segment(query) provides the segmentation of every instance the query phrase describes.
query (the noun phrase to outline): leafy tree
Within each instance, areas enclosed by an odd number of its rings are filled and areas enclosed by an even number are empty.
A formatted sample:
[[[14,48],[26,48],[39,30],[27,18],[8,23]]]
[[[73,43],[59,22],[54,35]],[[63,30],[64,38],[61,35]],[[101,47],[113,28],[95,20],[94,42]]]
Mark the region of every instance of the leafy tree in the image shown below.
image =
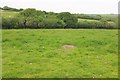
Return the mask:
[[[23,11],[25,9],[20,8],[19,11]]]
[[[29,17],[27,20],[26,24],[27,28],[43,28],[44,24],[43,23],[43,18],[39,16],[37,17],[38,16],[34,17]]]
[[[17,20],[16,18],[3,18],[2,21],[2,28],[5,29],[12,29],[16,28]]]
[[[21,11],[19,9],[13,8],[6,6],[2,7],[4,8],[0,8],[3,10],[14,11]]]
[[[63,19],[63,21],[66,25],[65,28],[72,28],[76,26],[78,20],[77,17],[76,17],[68,12],[63,12],[58,14],[58,19],[59,17],[62,21]]]
[[[4,5],[3,10],[10,10],[10,7],[6,6],[5,7]]]
[[[32,8],[27,8],[29,9],[24,10],[19,13],[17,17],[20,18],[19,21],[18,25],[19,25],[24,28],[28,28],[28,25],[27,27],[28,23],[27,25],[28,21],[32,18],[31,17],[35,16],[36,10]]]
[[[26,17],[30,17],[35,15],[36,13],[36,9],[32,8],[27,8],[29,9],[26,9],[22,11],[21,11],[19,15]]]
[[[117,24],[117,19],[113,17],[113,19],[112,18],[108,18],[108,16],[106,17],[99,15],[94,15],[88,14],[90,15],[84,14],[72,14],[68,12],[56,13],[52,12],[48,12],[34,9],[35,8],[30,8],[23,10],[22,8],[20,12],[20,10],[19,8],[20,13],[16,16],[7,18],[3,18],[3,22],[2,24],[4,29],[21,28],[35,28],[39,29],[44,28],[50,28],[48,29],[55,28],[90,28],[88,29],[102,28],[111,29],[119,27],[115,24]],[[78,21],[78,18],[82,18],[91,19],[99,20],[100,21],[95,21],[95,22],[87,20],[84,20]],[[13,11],[18,9],[12,8],[5,6],[4,8],[5,10],[9,10]],[[111,20],[111,22],[109,21],[108,23],[108,20]],[[116,20],[113,20],[114,18]]]
[[[44,26],[46,28],[64,28],[66,24],[61,20],[55,16],[49,16],[43,20]]]

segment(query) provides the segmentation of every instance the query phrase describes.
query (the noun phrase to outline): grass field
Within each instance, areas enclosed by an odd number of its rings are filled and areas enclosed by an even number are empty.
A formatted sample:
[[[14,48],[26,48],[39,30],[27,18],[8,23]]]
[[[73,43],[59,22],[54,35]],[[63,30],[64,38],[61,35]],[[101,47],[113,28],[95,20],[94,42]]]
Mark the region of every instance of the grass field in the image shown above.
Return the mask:
[[[117,38],[118,34],[117,30],[81,30],[74,30],[70,29],[58,30],[59,29],[53,30],[43,30],[45,29],[40,30],[32,29],[33,30],[26,29],[23,30],[4,30],[2,31],[3,37],[3,72],[3,78],[40,78],[90,78],[117,78],[118,76],[118,40]]]
[[[9,18],[13,17],[19,13],[20,12],[8,11],[1,11],[2,17],[7,18]]]
[[[86,22],[84,21],[92,23],[99,22],[100,22],[100,20],[96,20],[88,19],[83,19],[79,18],[78,21],[79,22]],[[110,23],[114,23],[115,22],[109,21],[106,22]]]
[[[95,20],[89,19],[83,19],[79,18],[78,21],[79,22],[83,21],[94,22],[101,22],[99,20]]]

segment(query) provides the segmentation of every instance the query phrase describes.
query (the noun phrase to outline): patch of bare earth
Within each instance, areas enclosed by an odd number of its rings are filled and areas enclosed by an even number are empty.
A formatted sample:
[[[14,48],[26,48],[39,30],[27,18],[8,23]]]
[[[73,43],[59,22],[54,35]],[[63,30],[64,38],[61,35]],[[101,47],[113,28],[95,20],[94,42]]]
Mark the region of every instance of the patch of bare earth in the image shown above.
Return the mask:
[[[63,45],[63,48],[68,49],[72,49],[76,47],[73,45]]]

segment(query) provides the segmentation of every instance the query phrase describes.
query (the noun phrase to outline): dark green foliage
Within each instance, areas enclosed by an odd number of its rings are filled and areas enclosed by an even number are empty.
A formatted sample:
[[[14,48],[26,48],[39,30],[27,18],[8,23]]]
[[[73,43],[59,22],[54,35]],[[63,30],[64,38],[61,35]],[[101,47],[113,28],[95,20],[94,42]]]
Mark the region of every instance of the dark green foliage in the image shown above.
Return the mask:
[[[3,17],[3,23],[2,21],[3,29],[12,29],[16,28],[21,29],[25,28],[26,29],[30,28],[31,29],[52,29],[61,28],[59,29],[66,28],[81,28],[96,29],[96,28],[101,29],[115,29],[119,28],[117,26],[117,21],[116,16],[112,15],[99,15],[77,14],[72,14],[68,12],[63,12],[59,13],[49,12],[37,10],[33,8],[29,8],[24,10],[22,9],[20,9],[20,12],[16,15],[12,17],[11,16],[5,17]],[[9,10],[11,9],[12,11],[13,7],[12,9],[6,6],[2,8],[5,10]]]
[[[4,10],[8,10],[11,9],[7,6],[4,6],[3,9]]]
[[[0,9],[7,11],[22,11],[23,9],[22,8],[20,9],[13,8],[6,6],[2,7],[4,8],[0,7]]]
[[[58,14],[58,18],[59,18],[65,22],[66,24],[65,28],[75,28],[78,21],[77,17],[76,17],[68,12],[63,12]]]
[[[48,28],[64,28],[65,24],[66,25],[63,21],[56,18],[52,19],[54,18],[50,19],[47,19],[43,21],[45,26],[43,27]]]
[[[23,11],[25,9],[20,8],[19,11]]]
[[[81,28],[92,29],[117,29],[117,24],[116,24],[113,22],[99,21],[98,21],[94,22],[96,21],[92,22],[86,20],[84,21],[79,21],[77,24],[77,28]]]
[[[16,25],[9,25],[8,23],[9,27],[7,26],[4,28],[10,27],[13,28],[17,26],[17,28],[32,28],[35,29],[33,28],[37,29],[40,28],[38,29],[45,28],[50,28],[48,29],[53,28],[64,28],[66,26],[65,22],[57,17],[57,14],[52,12],[48,13],[44,11],[40,11],[30,8],[22,11],[16,16],[15,17],[17,20]],[[8,22],[7,20],[6,22]]]
[[[8,29],[17,28],[17,22],[18,22],[17,18],[2,18],[2,28],[4,29]]]
[[[35,16],[36,13],[36,9],[33,8],[29,8],[25,10],[21,12],[20,11],[20,15],[26,17],[30,17]]]

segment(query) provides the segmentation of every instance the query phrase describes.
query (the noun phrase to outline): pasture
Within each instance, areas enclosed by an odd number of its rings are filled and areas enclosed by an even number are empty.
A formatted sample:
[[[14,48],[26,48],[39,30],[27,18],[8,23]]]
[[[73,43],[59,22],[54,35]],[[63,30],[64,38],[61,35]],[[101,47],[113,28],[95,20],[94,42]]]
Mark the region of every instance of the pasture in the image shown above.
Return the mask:
[[[19,12],[11,11],[1,11],[2,17],[7,18],[11,18],[17,15]]]
[[[118,76],[118,31],[116,30],[101,30],[95,29],[91,30],[85,29],[48,29],[21,29],[15,30],[17,29],[12,29],[10,30],[2,30],[2,36],[3,34],[2,43],[2,50],[3,66],[2,77],[5,78],[117,78]]]

